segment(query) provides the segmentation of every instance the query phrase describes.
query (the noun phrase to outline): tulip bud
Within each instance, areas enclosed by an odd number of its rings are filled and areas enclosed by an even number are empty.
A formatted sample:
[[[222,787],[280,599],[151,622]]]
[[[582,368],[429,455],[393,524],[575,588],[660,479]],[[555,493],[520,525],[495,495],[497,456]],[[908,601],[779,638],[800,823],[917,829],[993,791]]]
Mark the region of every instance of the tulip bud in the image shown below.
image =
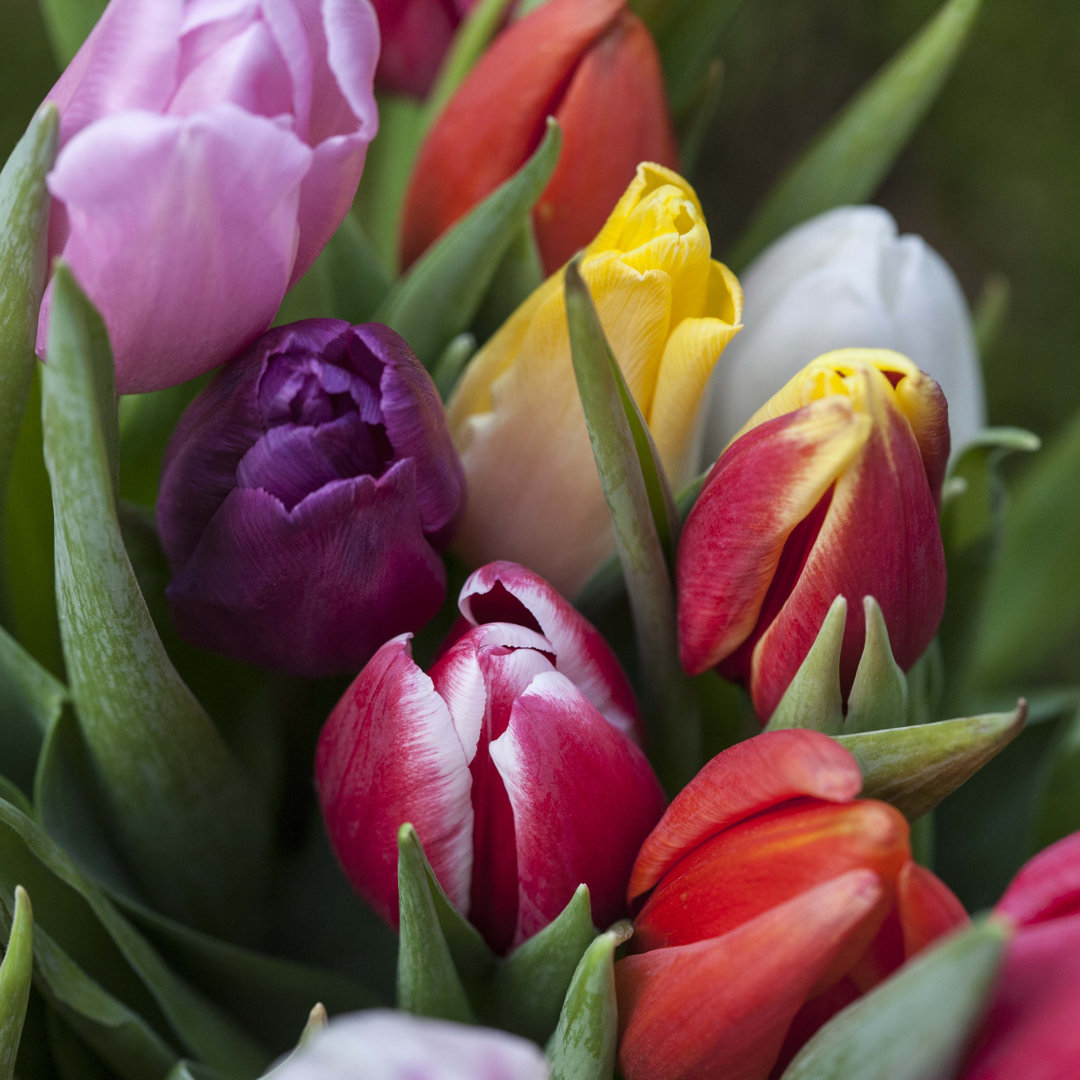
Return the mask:
[[[157,508],[158,531],[175,574],[167,590],[175,623],[183,636],[196,645],[252,663],[310,677],[355,671],[389,635],[418,628],[437,613],[445,595],[445,570],[438,554],[453,530],[464,497],[461,470],[446,429],[440,401],[430,378],[398,334],[376,323],[353,327],[337,320],[310,320],[272,330],[224,369],[182,416],[167,450]]]
[[[629,898],[639,907],[631,946],[637,952],[615,965],[621,1026],[620,1067],[627,1080],[663,1076],[675,1080],[736,1075],[749,1080],[765,1080],[829,1017],[876,984],[927,943],[966,918],[958,901],[934,875],[912,862],[906,821],[886,803],[855,799],[862,781],[857,763],[833,739],[816,732],[793,730],[762,734],[737,745],[713,759],[675,799],[642,847],[630,879]]]
[[[538,570],[562,591],[571,595],[614,547],[609,518],[587,433],[572,366],[563,277],[560,271],[536,290],[471,361],[448,404],[448,420],[466,472],[470,497],[456,549],[472,564],[509,556]],[[742,291],[729,269],[712,260],[709,235],[697,197],[684,179],[659,166],[644,164],[586,253],[580,268],[617,361],[650,429],[661,459],[674,488],[689,479],[693,469],[695,425],[708,374],[739,326]]]
[[[534,212],[534,225],[545,271],[551,273],[594,236],[642,161],[651,160],[677,168],[677,151],[656,47],[643,23],[627,9],[625,0],[551,0],[510,27],[499,36],[444,109],[421,147],[407,194],[403,220],[402,257],[407,266],[456,221],[522,166],[540,142],[546,117],[554,115],[563,131],[562,152],[554,173]]]
[[[767,720],[810,649],[836,596],[847,597],[847,614],[840,659],[841,684],[845,698],[851,688],[865,640],[863,597],[872,595],[880,606],[896,663],[906,671],[930,644],[941,617],[945,598],[945,561],[936,510],[949,448],[946,402],[937,384],[901,355],[882,350],[839,350],[814,360],[753,416],[716,462],[683,530],[677,558],[680,651],[685,669],[694,675],[716,665],[721,673],[748,686],[758,715]]]
[[[961,288],[949,266],[922,238],[912,235],[898,236],[895,220],[881,207],[861,206],[832,209],[789,231],[750,264],[743,279],[749,322],[712,382],[706,424],[706,464],[713,462],[750,416],[813,358],[828,351],[852,346],[893,349],[905,355],[940,384],[949,403],[954,446],[965,446],[985,423],[984,393],[971,319]]]
[[[665,801],[647,760],[625,731],[637,721],[630,691],[613,655],[593,628],[540,577],[514,564],[502,563],[479,570],[463,588],[459,606],[469,625],[425,674],[412,660],[406,635],[386,643],[366,666],[333,711],[321,735],[316,760],[317,787],[332,844],[352,885],[390,922],[397,924],[397,833],[401,823],[412,822],[443,890],[497,951],[503,952],[540,930],[564,908],[581,882],[590,887],[594,922],[604,927],[625,913],[625,885],[640,843],[661,813]]]
[[[381,47],[375,78],[377,86],[381,89],[422,97],[426,95],[433,82],[459,23],[475,4],[477,0],[370,0],[378,17]]]

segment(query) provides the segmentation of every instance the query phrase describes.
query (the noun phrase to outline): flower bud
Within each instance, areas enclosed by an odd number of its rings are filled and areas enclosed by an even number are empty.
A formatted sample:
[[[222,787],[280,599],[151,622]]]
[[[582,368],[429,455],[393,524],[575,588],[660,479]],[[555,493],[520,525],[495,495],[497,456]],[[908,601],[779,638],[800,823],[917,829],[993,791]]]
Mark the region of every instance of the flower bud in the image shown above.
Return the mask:
[[[375,84],[381,89],[421,97],[427,95],[459,24],[475,4],[477,0],[372,0],[379,24],[381,46]]]
[[[855,799],[862,782],[854,758],[829,737],[803,729],[763,734],[739,744],[713,759],[674,800],[642,847],[631,876],[629,897],[639,908],[630,947],[637,952],[616,964],[621,1042],[618,1062],[626,1080],[663,1076],[675,1080],[737,1075],[745,1080],[762,1080],[776,1073],[806,1039],[833,1014],[871,988],[931,940],[966,919],[960,903],[934,875],[912,862],[905,818],[885,803]]]
[[[351,883],[388,921],[397,924],[397,831],[404,822],[413,823],[435,874],[453,903],[475,924],[494,949],[503,953],[538,931],[559,914],[581,882],[590,886],[594,923],[604,927],[625,913],[625,887],[638,846],[663,811],[663,794],[644,756],[627,733],[637,722],[631,693],[612,653],[594,629],[540,577],[512,563],[484,567],[466,582],[459,605],[469,627],[425,673],[411,659],[407,636],[397,637],[382,647],[338,703],[322,731],[316,759],[317,786],[331,842]]]
[[[463,480],[433,383],[402,338],[378,323],[352,327],[337,320],[310,320],[271,330],[223,370],[182,416],[167,451],[157,506],[158,529],[174,573],[167,591],[177,629],[193,644],[256,664],[310,677],[357,670],[389,635],[419,628],[437,612],[445,595],[445,570],[438,553],[450,537],[462,503]]]
[[[841,686],[848,695],[865,641],[863,597],[873,596],[881,608],[895,660],[906,671],[930,644],[941,618],[945,599],[945,560],[936,510],[950,445],[946,403],[938,385],[904,357],[885,350],[850,350],[828,353],[812,362],[753,416],[716,462],[682,532],[677,559],[680,651],[685,669],[694,675],[716,665],[723,675],[748,685],[758,716],[767,720],[810,649],[836,596],[847,597],[847,615],[840,661]]]
[[[534,212],[536,235],[545,271],[551,274],[596,234],[642,160],[677,167],[678,156],[656,47],[642,21],[629,11],[624,0],[551,0],[501,33],[444,109],[420,149],[406,198],[402,236],[402,259],[407,266],[456,221],[522,166],[540,142],[546,117],[554,115],[563,131],[562,151],[554,173]]]

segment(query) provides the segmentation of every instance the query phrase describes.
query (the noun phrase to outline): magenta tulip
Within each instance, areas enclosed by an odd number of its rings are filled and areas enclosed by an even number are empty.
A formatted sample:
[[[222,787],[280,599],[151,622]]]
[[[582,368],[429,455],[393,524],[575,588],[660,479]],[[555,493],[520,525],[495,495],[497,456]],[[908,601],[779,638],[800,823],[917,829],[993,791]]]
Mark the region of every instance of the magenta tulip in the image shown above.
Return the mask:
[[[286,291],[308,269],[350,208],[378,121],[372,86],[380,38],[369,0],[112,0],[97,26],[47,98],[61,109],[61,147],[48,183],[53,199],[48,254],[63,256],[106,321],[115,355],[117,387],[121,393],[151,390],[188,380],[236,354],[269,326]],[[39,324],[38,354],[44,355],[50,298],[47,292]]]
[[[594,922],[603,927],[626,913],[625,889],[638,848],[663,811],[663,794],[645,758],[628,733],[637,723],[631,693],[614,657],[595,630],[544,580],[514,563],[497,563],[478,570],[463,587],[459,605],[468,626],[425,674],[412,659],[406,635],[384,644],[338,703],[322,732],[316,760],[317,787],[331,841],[350,882],[390,922],[397,924],[396,835],[402,823],[413,823],[437,877],[451,899],[498,952],[506,951],[541,929],[562,910],[581,882],[590,887]]]

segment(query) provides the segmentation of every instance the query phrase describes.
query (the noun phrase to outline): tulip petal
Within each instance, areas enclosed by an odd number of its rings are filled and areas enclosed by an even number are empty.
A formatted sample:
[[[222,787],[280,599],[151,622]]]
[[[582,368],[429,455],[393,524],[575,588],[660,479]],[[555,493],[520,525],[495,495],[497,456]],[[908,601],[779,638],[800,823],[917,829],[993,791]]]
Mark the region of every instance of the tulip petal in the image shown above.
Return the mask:
[[[453,903],[463,911],[468,905],[472,858],[471,781],[466,758],[446,706],[427,675],[412,661],[407,636],[403,635],[382,646],[357,677],[330,716],[319,739],[315,767],[318,792],[332,844],[350,881],[388,921],[397,924],[397,832],[403,822],[413,823],[435,874]]]
[[[313,677],[356,670],[387,637],[422,626],[438,611],[445,593],[445,572],[441,561],[424,539],[415,506],[414,462],[398,462],[377,481],[368,476],[331,483],[299,502],[290,514],[277,498],[259,489],[235,489],[227,496],[186,563],[180,567],[168,589],[174,619],[186,639],[199,646],[224,652],[249,662]]]
[[[535,933],[559,914],[581,882],[590,886],[594,922],[605,927],[626,912],[623,888],[630,872],[634,852],[663,811],[664,795],[644,755],[601,716],[579,689],[558,671],[535,676],[528,689],[514,701],[507,730],[489,746],[491,757],[503,781],[513,809],[520,885],[516,943]]]
[[[631,902],[649,891],[678,860],[721,830],[780,803],[803,797],[843,803],[857,796],[863,781],[855,759],[831,738],[817,732],[796,729],[764,733],[736,744],[711,760],[674,799],[657,826],[643,844],[633,870],[628,893]]]
[[[190,379],[232,356],[269,325],[287,286],[296,254],[299,187],[311,163],[311,151],[282,126],[264,118],[251,116],[231,105],[222,105],[182,120],[134,112],[104,117],[63,147],[49,181],[50,192],[66,209],[70,232],[62,254],[106,321],[116,358],[117,391],[123,393],[151,390]],[[51,288],[39,318],[39,350],[44,348]]]
[[[1080,831],[1057,842],[1035,856],[1025,864],[1010,884],[995,909],[998,914],[1003,915],[1018,925],[1026,926],[1077,913],[1080,909]]]
[[[936,939],[949,931],[970,921],[964,907],[948,887],[931,871],[911,861],[904,866],[897,878],[897,907],[902,932],[905,958],[910,958]]]
[[[633,692],[616,657],[600,633],[555,589],[543,578],[522,566],[508,561],[497,561],[483,566],[468,578],[460,592],[459,607],[464,617],[474,626],[494,622],[513,622],[537,628],[554,648],[556,669],[566,675],[613,726],[625,733],[639,736],[641,724]]]
[[[855,869],[765,913],[722,936],[687,945],[630,956],[615,965],[621,1031],[619,1065],[627,1080],[648,1080],[662,1076],[669,1080],[759,1080],[768,1075],[780,1052],[789,1025],[821,977],[844,948],[851,933],[882,900],[882,888],[874,872]]]
[[[677,560],[680,655],[689,674],[699,674],[731,655],[754,630],[789,536],[860,452],[870,434],[871,420],[853,410],[850,400],[838,397],[817,401],[754,427],[730,446],[715,465],[683,529]],[[815,637],[824,611],[813,628]]]

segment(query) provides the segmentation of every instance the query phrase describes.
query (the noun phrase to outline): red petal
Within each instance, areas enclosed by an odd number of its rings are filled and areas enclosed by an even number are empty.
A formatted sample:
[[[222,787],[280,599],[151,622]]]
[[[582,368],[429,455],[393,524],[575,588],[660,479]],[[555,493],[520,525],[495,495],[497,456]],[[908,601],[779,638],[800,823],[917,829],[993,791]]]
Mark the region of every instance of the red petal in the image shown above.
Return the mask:
[[[897,903],[903,938],[905,957],[911,957],[942,935],[970,921],[966,911],[957,897],[933,872],[911,861],[904,866],[897,880]]]
[[[996,912],[1006,916],[1017,924],[1023,926],[1080,912],[1080,831],[1057,842],[1032,858],[1018,873],[995,908]]]
[[[648,892],[675,863],[700,844],[739,821],[778,804],[804,796],[832,802],[845,802],[854,798],[862,787],[862,775],[853,757],[834,740],[815,731],[787,730],[760,734],[730,748],[708,762],[689,784],[676,796],[664,816],[642,846],[634,867],[628,894],[631,901]]]

